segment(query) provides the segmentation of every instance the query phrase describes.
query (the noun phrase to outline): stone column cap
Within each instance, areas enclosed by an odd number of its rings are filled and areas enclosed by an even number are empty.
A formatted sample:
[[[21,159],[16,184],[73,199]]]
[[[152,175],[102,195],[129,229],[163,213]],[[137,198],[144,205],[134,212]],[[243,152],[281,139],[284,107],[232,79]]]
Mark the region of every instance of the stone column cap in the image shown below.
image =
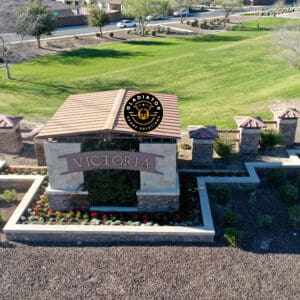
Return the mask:
[[[275,117],[282,119],[295,119],[300,118],[300,112],[295,108],[274,108],[270,107],[271,112],[273,113]]]
[[[235,116],[234,119],[237,124],[239,128],[254,129],[258,129],[266,127],[265,123],[262,121],[261,117],[257,116]]]
[[[189,137],[195,139],[215,139],[219,137],[219,135],[215,125],[205,126],[201,126],[201,125],[199,126],[188,126],[189,132]]]
[[[0,113],[0,129],[5,129],[14,128],[17,124],[18,126],[19,122],[23,119],[23,116],[19,116],[1,115]]]

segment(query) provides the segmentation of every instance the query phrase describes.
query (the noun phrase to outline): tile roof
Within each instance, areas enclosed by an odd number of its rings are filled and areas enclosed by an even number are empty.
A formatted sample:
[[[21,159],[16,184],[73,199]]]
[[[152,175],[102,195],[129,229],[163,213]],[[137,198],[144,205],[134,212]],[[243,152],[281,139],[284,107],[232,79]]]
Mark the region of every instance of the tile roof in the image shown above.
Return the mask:
[[[0,129],[7,129],[15,127],[23,118],[22,116],[12,116],[0,115]]]
[[[260,117],[241,116],[235,116],[234,119],[236,122],[239,128],[250,128],[248,129],[262,128],[266,127],[265,123],[262,121]]]
[[[188,127],[189,131],[189,134],[190,138],[199,139],[214,139],[219,137],[218,130],[217,132],[216,126],[190,126]]]
[[[71,136],[77,136],[83,134],[103,133],[107,132],[129,134],[140,135],[149,137],[172,138],[181,138],[178,105],[178,99],[176,95],[152,93],[155,96],[162,102],[164,109],[164,116],[162,121],[158,128],[148,133],[139,134],[130,128],[125,121],[123,114],[124,106],[128,99],[139,92],[131,90],[121,89],[94,93],[70,95],[40,132],[38,137],[43,138]]]
[[[293,108],[271,108],[271,110],[277,118],[286,119],[293,119],[300,118],[300,113],[297,109]]]

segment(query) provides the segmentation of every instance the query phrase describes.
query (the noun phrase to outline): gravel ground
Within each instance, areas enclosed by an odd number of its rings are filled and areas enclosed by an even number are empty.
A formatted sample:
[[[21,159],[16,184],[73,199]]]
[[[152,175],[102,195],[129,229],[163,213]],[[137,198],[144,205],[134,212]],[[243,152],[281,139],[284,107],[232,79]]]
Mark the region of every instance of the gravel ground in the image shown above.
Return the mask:
[[[0,285],[0,293],[1,299],[170,299],[299,299],[300,287],[299,273],[300,269],[299,255],[291,254],[257,254],[227,247],[185,247],[175,246],[145,247],[140,246],[66,247],[38,247],[16,244],[7,245],[3,244],[0,248],[0,272],[1,276]]]

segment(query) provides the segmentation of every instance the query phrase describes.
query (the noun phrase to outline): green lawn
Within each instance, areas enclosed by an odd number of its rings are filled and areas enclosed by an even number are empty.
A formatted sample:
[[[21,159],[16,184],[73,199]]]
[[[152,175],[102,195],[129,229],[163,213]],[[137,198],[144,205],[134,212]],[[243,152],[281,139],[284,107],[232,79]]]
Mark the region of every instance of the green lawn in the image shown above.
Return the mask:
[[[70,94],[122,88],[134,89],[151,92],[173,93],[179,95],[180,105],[181,124],[184,129],[189,124],[215,124],[221,128],[234,127],[233,115],[260,115],[264,117],[272,117],[267,108],[272,99],[299,98],[300,92],[300,71],[285,67],[285,62],[274,56],[274,50],[270,42],[269,28],[282,24],[289,20],[276,18],[259,19],[261,31],[256,30],[257,21],[244,23],[245,30],[227,32],[222,34],[191,38],[159,38],[110,44],[50,55],[11,67],[12,76],[18,80],[9,81],[0,79],[0,113],[21,114],[30,119],[43,116],[51,116],[65,99]],[[0,75],[4,76],[4,70],[0,70]]]

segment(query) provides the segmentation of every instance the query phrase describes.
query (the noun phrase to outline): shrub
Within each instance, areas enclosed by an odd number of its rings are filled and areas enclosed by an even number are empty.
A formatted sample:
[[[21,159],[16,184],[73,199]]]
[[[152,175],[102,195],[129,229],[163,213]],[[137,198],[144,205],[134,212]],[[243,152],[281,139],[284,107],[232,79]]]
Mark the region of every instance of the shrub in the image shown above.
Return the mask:
[[[268,150],[272,149],[277,145],[283,144],[284,143],[284,139],[282,135],[279,133],[273,130],[267,130],[261,132],[261,136],[259,142],[261,151],[262,150]]]
[[[269,186],[273,188],[278,188],[278,187],[286,182],[286,174],[285,170],[279,169],[269,169],[267,173],[267,181]]]
[[[15,189],[7,189],[3,192],[3,196],[2,196],[5,201],[7,202],[11,202],[17,200],[17,193]]]
[[[288,210],[288,217],[289,223],[298,229],[300,228],[300,205],[293,205],[295,206],[291,206]]]
[[[231,197],[231,191],[229,187],[227,186],[225,186],[221,185],[223,186],[218,186],[216,190],[216,199],[217,203],[224,205],[228,203]]]
[[[114,33],[113,32],[109,32],[109,34],[108,34],[111,39],[114,35]]]
[[[224,237],[227,242],[233,247],[241,247],[243,246],[244,238],[244,234],[243,232],[236,229],[237,228],[230,227],[226,227],[224,230]]]
[[[151,36],[155,36],[156,35],[156,31],[155,30],[151,30]]]
[[[233,212],[229,211],[225,211],[224,214],[224,227],[233,227],[237,226],[237,222],[238,220],[237,215]]]
[[[4,222],[0,213],[0,224],[1,226]]]
[[[282,185],[279,190],[280,195],[280,199],[287,204],[291,204],[295,203],[298,197],[298,188],[291,184],[284,184],[286,185]]]
[[[257,223],[260,228],[264,228],[265,229],[270,228],[272,227],[274,222],[272,221],[274,221],[272,216],[267,214],[259,214],[257,217]]]
[[[231,156],[233,153],[234,142],[232,140],[224,138],[220,138],[215,140],[214,149],[217,154],[221,157],[223,158],[227,158]]]

